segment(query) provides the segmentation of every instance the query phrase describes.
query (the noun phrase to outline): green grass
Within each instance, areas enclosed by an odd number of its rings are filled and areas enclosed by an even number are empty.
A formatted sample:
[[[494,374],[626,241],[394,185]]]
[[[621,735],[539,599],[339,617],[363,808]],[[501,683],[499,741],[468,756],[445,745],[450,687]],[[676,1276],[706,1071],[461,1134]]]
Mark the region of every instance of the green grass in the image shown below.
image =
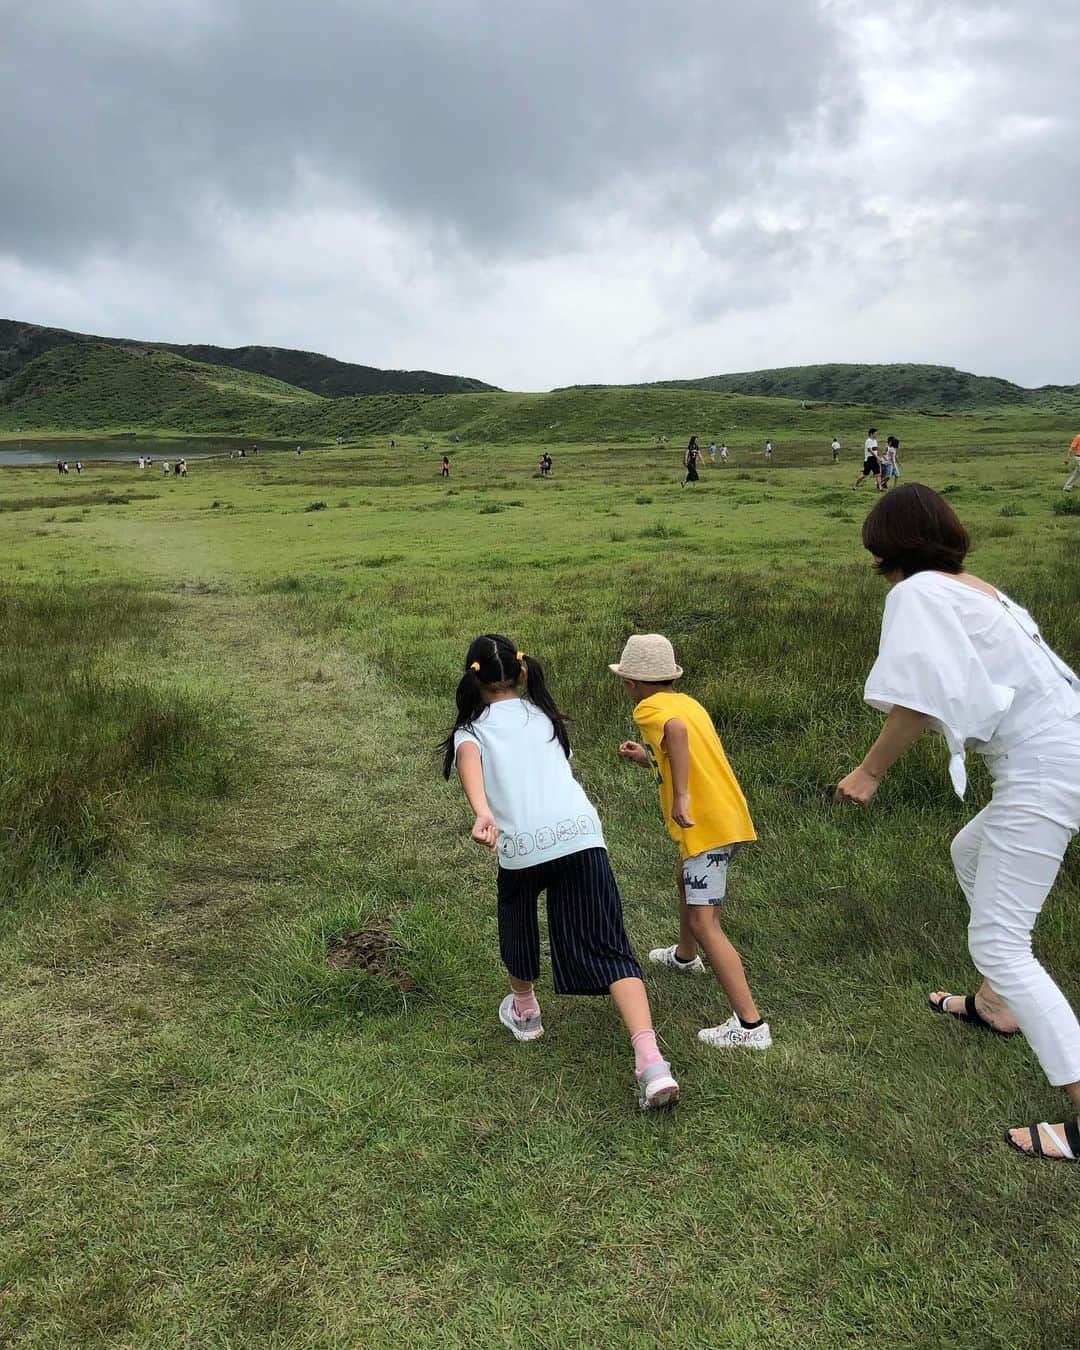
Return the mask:
[[[1006,1125],[1061,1115],[1024,1044],[981,1038],[925,1012],[927,988],[968,986],[963,904],[949,870],[947,839],[988,792],[978,767],[968,808],[952,798],[940,744],[919,744],[865,814],[831,806],[829,786],[857,761],[880,721],[860,703],[885,594],[857,540],[869,493],[851,493],[855,454],[836,469],[808,445],[767,469],[747,453],[684,492],[679,453],[654,447],[560,449],[551,482],[532,479],[538,444],[455,449],[452,481],[406,437],[406,452],[349,450],[193,464],[187,482],[136,483],[137,469],[93,465],[67,511],[48,469],[0,474],[0,544],[6,564],[0,680],[9,867],[0,976],[0,1342],[14,1346],[733,1345],[1067,1346],[1080,1335],[1080,1300],[1067,1274],[1080,1256],[1074,1172],[1019,1160],[1000,1140]],[[728,923],[777,1040],[767,1057],[731,1060],[699,1047],[696,1029],[727,1014],[710,982],[649,980],[657,1024],[685,1091],[673,1116],[641,1117],[634,1104],[627,1045],[605,1001],[554,999],[544,978],[545,1039],[521,1048],[501,1031],[492,861],[467,841],[468,816],[456,786],[441,783],[436,756],[468,638],[496,626],[542,658],[572,725],[576,771],[599,806],[637,949],[673,939],[673,856],[650,786],[614,753],[631,728],[629,704],[606,668],[631,630],[666,631],[723,736],[762,836],[734,868]],[[1054,514],[1061,458],[1054,426],[992,444],[969,423],[940,419],[938,440],[907,445],[905,478],[942,485],[974,533],[973,566],[1028,603],[1065,657],[1080,659],[1076,519]],[[1075,1000],[1078,855],[1072,852],[1038,935],[1038,948]],[[35,839],[36,763],[65,765],[109,827],[90,851],[65,798]],[[357,930],[375,930],[380,959],[350,971],[327,965],[327,947]]]
[[[754,391],[738,393],[695,387],[575,388],[540,394],[486,392],[323,397],[260,375],[190,360],[168,352],[81,343],[56,348],[36,358],[0,386],[0,437],[96,432],[183,435],[213,434],[352,444],[385,449],[394,438],[403,466],[424,446],[455,457],[460,449],[484,445],[634,447],[644,450],[684,448],[691,431],[703,442],[724,440],[736,451],[733,465],[761,452],[766,437],[775,442],[774,472],[810,457],[825,460],[832,435],[839,435],[849,455],[861,446],[870,423],[899,436],[903,446],[950,448],[972,445],[977,437],[988,452],[1022,443],[1059,452],[1075,436],[1078,405],[1066,401],[1052,412],[1021,403],[1005,404],[988,411],[936,413],[913,410],[895,390],[895,402],[811,402]]]

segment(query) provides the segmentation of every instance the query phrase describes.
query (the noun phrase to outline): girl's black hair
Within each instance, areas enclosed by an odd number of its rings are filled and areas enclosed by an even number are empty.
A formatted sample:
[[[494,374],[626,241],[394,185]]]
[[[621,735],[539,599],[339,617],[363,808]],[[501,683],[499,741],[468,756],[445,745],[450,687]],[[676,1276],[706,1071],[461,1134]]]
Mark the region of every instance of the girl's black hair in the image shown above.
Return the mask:
[[[454,735],[457,731],[471,726],[487,706],[482,696],[482,689],[511,688],[518,684],[522,671],[525,675],[524,690],[528,699],[547,715],[553,726],[553,736],[569,758],[570,747],[565,718],[558,709],[547,687],[540,663],[517,649],[506,636],[498,634],[484,634],[474,639],[466,653],[464,673],[456,689],[457,716],[452,730],[438,747],[444,751],[443,776],[449,780],[455,761]]]

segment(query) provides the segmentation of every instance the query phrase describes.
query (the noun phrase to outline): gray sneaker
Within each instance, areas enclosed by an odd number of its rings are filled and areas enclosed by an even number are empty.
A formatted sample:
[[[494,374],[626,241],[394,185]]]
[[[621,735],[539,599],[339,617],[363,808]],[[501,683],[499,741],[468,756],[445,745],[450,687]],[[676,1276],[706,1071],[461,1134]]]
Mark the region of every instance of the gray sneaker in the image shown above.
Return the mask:
[[[653,963],[676,971],[682,974],[695,975],[703,975],[707,973],[706,968],[698,954],[690,962],[684,962],[676,958],[677,944],[671,946],[653,949],[649,953],[649,960]]]
[[[647,1110],[674,1105],[678,1100],[680,1088],[671,1071],[670,1063],[659,1061],[635,1076],[638,1087],[640,1110]]]
[[[526,1017],[518,1017],[514,1010],[514,994],[506,995],[499,1008],[499,1019],[517,1040],[523,1042],[535,1040],[543,1034],[543,1027],[539,1013]]]

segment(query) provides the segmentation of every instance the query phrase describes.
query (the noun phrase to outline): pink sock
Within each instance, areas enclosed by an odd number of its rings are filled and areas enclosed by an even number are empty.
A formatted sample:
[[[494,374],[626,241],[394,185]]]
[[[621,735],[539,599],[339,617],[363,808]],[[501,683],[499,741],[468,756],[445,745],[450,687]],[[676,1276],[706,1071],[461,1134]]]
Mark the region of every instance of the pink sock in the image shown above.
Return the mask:
[[[653,1029],[639,1031],[630,1038],[635,1054],[635,1072],[639,1074],[652,1065],[663,1061],[663,1057],[658,1050],[655,1033]]]
[[[514,1014],[520,1018],[536,1016],[540,1015],[540,1007],[534,990],[531,986],[527,992],[514,991]]]

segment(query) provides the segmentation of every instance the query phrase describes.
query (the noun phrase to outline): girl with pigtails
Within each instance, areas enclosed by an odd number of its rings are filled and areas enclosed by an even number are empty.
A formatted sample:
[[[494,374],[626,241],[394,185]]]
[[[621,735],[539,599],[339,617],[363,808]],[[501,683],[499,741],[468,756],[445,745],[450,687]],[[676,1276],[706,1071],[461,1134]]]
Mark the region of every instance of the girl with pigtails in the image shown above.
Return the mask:
[[[509,975],[510,991],[499,1007],[499,1020],[519,1042],[532,1041],[544,1033],[534,983],[539,975],[540,944],[536,901],[545,890],[555,992],[572,995],[611,995],[632,1041],[639,1106],[643,1111],[675,1103],[680,1088],[658,1049],[642,973],[625,932],[620,898],[595,808],[572,774],[567,726],[548,690],[540,664],[500,634],[484,634],[470,644],[456,695],[457,715],[453,729],[442,744],[446,779],[455,767],[475,818],[470,837],[498,855],[498,920],[501,957]]]

